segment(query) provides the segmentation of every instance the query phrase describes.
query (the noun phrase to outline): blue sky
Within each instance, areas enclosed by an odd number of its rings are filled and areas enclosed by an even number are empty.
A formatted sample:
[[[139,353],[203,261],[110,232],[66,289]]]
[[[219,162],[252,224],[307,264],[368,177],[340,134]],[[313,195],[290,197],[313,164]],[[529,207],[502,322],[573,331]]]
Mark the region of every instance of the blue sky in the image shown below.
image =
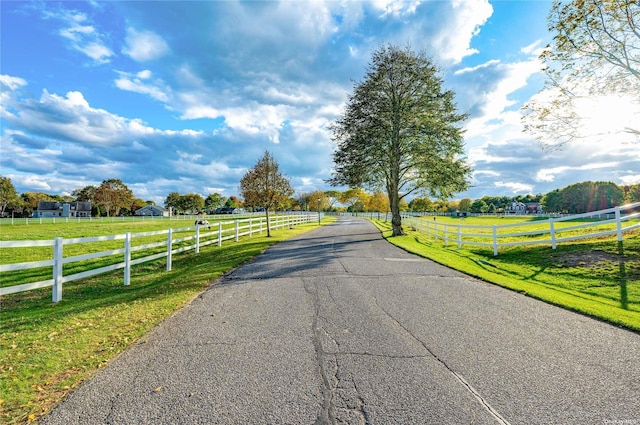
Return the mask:
[[[455,198],[545,193],[584,180],[603,180],[628,185],[640,182],[640,150],[637,145],[619,142],[610,135],[587,138],[560,151],[546,151],[521,129],[519,108],[542,88],[543,79],[537,55],[550,38],[545,21],[551,3],[546,1],[376,1],[265,1],[175,2],[171,1],[61,2],[1,1],[0,98],[0,174],[11,179],[18,192],[37,191],[60,195],[109,178],[120,178],[140,198],[162,204],[169,192],[237,195],[240,177],[269,149],[298,193],[330,188],[324,181],[331,177],[333,144],[327,126],[338,117],[354,83],[362,78],[372,51],[382,44],[391,43],[426,51],[441,68],[446,87],[454,90],[460,111],[471,113],[465,124],[467,157],[475,170],[471,189]],[[594,110],[592,121],[607,120],[619,105],[614,102],[606,111]]]

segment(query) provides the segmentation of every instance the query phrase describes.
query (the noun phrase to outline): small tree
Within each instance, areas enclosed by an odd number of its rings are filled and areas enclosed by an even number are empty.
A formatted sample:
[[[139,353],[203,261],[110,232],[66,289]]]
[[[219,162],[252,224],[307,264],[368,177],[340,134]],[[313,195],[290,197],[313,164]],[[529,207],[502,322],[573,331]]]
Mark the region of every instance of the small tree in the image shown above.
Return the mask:
[[[339,201],[340,197],[340,192],[336,190],[328,190],[324,192],[329,202],[329,206],[328,209],[331,210],[335,207],[335,204]]]
[[[32,215],[33,211],[37,210],[39,202],[52,201],[56,201],[52,196],[45,193],[39,192],[24,192],[21,196],[22,201],[23,213],[28,216]]]
[[[76,201],[83,202],[88,202],[86,201],[94,202],[94,197],[98,187],[92,185],[88,185],[83,188],[77,189],[72,192],[72,194],[76,199]]]
[[[204,209],[205,199],[200,195],[195,193],[186,194],[181,196],[181,204],[185,212],[189,211],[192,214],[198,214]]]
[[[369,212],[389,212],[390,208],[388,197],[382,190],[378,189],[372,195],[368,197],[366,207]]]
[[[345,111],[332,127],[333,137],[338,146],[334,154],[335,171],[329,182],[333,185],[344,185],[356,187],[386,188],[392,214],[392,235],[403,235],[400,215],[401,203],[408,194],[421,192],[444,199],[466,189],[471,170],[464,160],[464,146],[461,125],[466,116],[457,113],[453,92],[442,90],[443,79],[438,75],[438,68],[423,54],[416,54],[410,50],[389,46],[374,51],[365,80],[356,85],[346,104]]]
[[[207,211],[212,211],[217,209],[218,208],[222,207],[222,206],[226,200],[221,194],[217,193],[213,193],[208,195],[204,202],[204,206]]]
[[[232,195],[225,201],[224,206],[228,208],[237,208],[241,206],[241,202],[240,201],[236,196]]]
[[[247,206],[265,208],[267,223],[267,237],[271,236],[270,230],[269,211],[288,201],[289,197],[293,195],[294,191],[288,178],[281,174],[278,163],[272,155],[266,150],[264,155],[256,164],[253,168],[247,171],[240,181],[240,187],[241,195],[244,199]]]
[[[434,205],[432,200],[426,197],[425,198],[415,197],[409,204],[409,209],[414,212],[430,212],[434,210]]]
[[[464,198],[460,200],[458,207],[459,211],[463,212],[467,212],[469,211],[473,201],[469,198]]]
[[[22,203],[21,199],[16,191],[14,186],[10,178],[6,177],[0,176],[0,217],[2,217],[7,209],[12,209],[18,207]]]
[[[308,210],[311,211],[316,211],[320,212],[328,209],[330,205],[330,201],[326,195],[322,190],[318,190],[305,196],[305,201],[307,202]]]
[[[164,202],[165,208],[172,210],[172,214],[176,214],[181,211],[180,206],[181,208],[181,197],[179,193],[177,192],[173,192],[169,193]]]
[[[360,188],[351,188],[341,193],[340,198],[340,203],[347,205],[347,210],[353,212],[363,211],[362,210],[368,198],[368,194],[364,190]]]

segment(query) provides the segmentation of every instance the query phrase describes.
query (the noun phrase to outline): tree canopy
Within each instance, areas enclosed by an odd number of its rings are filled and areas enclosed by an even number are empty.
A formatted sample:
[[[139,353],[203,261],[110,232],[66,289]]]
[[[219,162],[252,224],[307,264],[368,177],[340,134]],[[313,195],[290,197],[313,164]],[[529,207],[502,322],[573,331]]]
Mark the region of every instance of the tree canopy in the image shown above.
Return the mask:
[[[253,168],[247,171],[240,181],[240,191],[246,206],[257,208],[264,208],[267,220],[267,236],[271,236],[269,227],[269,211],[278,207],[288,202],[290,196],[294,195],[294,190],[291,185],[289,179],[282,174],[279,169],[279,165],[273,156],[266,150],[264,155],[256,164]]]
[[[335,167],[330,183],[335,186],[386,188],[392,214],[393,235],[402,235],[400,201],[410,193],[421,192],[440,198],[447,198],[467,188],[471,170],[465,161],[461,123],[467,116],[457,113],[453,92],[442,88],[443,81],[436,66],[424,53],[416,54],[408,48],[403,49],[391,45],[381,47],[374,52],[364,80],[356,85],[346,104],[344,112],[332,126],[333,140],[338,144],[333,156]]]
[[[218,193],[214,193],[208,195],[204,202],[205,209],[209,211],[213,211],[223,206],[227,198]]]
[[[0,176],[0,217],[2,217],[6,209],[18,206],[21,202],[21,198],[16,191],[14,186],[10,178],[2,176]]]
[[[570,185],[562,189],[555,190],[543,196],[541,203],[545,212],[556,212],[574,214],[589,212],[606,209],[621,205],[625,202],[625,194],[623,189],[611,182],[595,182],[589,181]]]
[[[585,134],[589,118],[581,112],[581,105],[592,104],[594,110],[598,96],[615,95],[618,102],[622,99],[632,103],[640,103],[640,0],[581,0],[561,1],[555,0],[548,16],[548,27],[554,38],[539,57],[543,63],[546,78],[544,90],[523,106],[525,131],[530,133],[546,147],[556,148],[593,134]],[[637,142],[640,138],[640,119],[632,123],[621,124],[621,128],[614,129],[621,135],[626,134],[626,141]]]
[[[113,210],[113,215],[118,215],[121,209],[130,209],[134,199],[132,191],[119,179],[109,179],[103,181],[100,186],[96,189],[93,199],[94,203],[103,209],[107,216],[110,216]]]

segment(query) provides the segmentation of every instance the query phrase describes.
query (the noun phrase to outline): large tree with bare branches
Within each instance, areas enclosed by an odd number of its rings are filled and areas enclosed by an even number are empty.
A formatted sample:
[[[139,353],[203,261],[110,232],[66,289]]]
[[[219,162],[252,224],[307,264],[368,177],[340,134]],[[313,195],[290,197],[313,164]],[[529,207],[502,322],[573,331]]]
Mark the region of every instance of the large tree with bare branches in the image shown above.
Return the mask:
[[[585,134],[583,130],[588,119],[580,111],[579,105],[587,100],[606,95],[613,95],[640,104],[640,0],[580,0],[562,1],[555,0],[548,16],[548,27],[554,39],[542,52],[540,59],[543,63],[546,80],[544,90],[523,106],[525,131],[529,132],[547,148],[556,148],[594,134]],[[639,118],[614,129],[628,140],[636,142],[640,140],[640,125],[633,124],[640,122]]]

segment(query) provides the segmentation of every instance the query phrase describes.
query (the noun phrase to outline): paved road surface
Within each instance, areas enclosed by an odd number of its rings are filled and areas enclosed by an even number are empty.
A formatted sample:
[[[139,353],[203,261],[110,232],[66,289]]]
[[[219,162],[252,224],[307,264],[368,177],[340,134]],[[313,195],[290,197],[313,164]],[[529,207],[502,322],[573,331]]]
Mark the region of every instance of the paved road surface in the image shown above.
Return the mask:
[[[399,250],[382,239],[371,223],[355,219],[342,219],[335,223],[273,247],[252,262],[233,271],[113,362],[56,408],[42,423],[49,424],[517,424],[640,424],[640,336],[493,286]]]

